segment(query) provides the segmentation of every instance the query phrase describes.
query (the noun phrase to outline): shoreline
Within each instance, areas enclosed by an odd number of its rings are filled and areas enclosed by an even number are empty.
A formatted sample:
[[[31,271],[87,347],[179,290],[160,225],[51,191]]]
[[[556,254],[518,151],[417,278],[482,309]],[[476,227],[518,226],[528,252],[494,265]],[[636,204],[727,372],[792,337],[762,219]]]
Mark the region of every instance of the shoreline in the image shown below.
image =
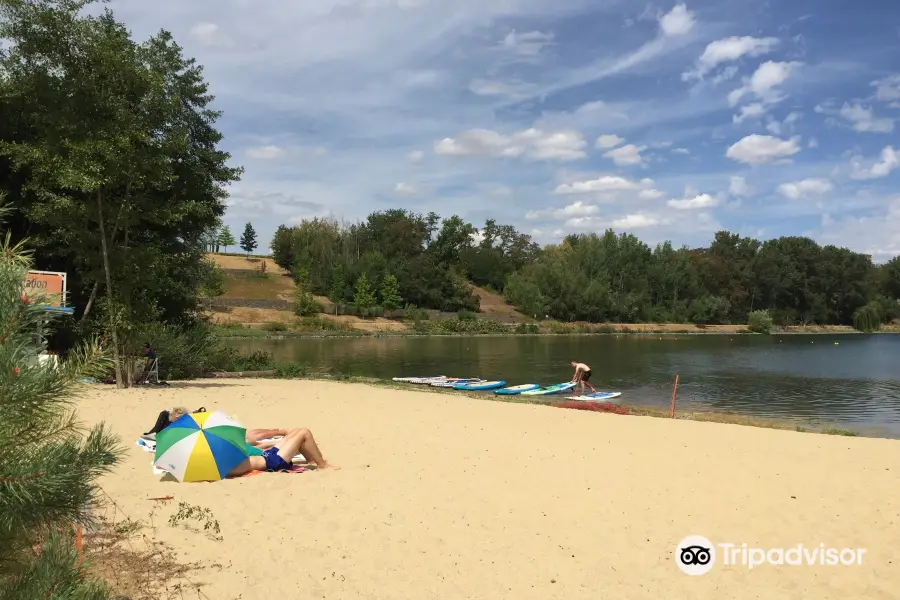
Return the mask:
[[[813,419],[760,417],[743,413],[696,410],[679,410],[676,403],[675,419],[670,418],[669,408],[630,403],[626,400],[613,403],[582,403],[606,405],[606,409],[600,408],[600,412],[615,412],[615,407],[622,407],[628,411],[620,416],[650,417],[678,421],[682,420],[704,422],[825,435],[879,439],[900,440],[900,436],[894,435],[877,428],[846,428],[835,423]],[[500,395],[482,391],[470,391],[441,388],[362,376],[333,376],[326,373],[313,373],[297,377],[283,377],[278,375],[276,370],[264,372],[210,374],[204,379],[223,380],[246,380],[265,379],[326,382],[345,384],[359,384],[378,388],[429,394],[446,397],[451,396],[470,398],[483,401],[553,407],[554,403],[567,402],[565,393],[541,397],[514,395]]]
[[[767,334],[748,331],[662,330],[625,330],[586,332],[560,332],[518,333],[513,331],[501,333],[495,332],[447,332],[385,331],[296,331],[272,332],[256,327],[245,327],[245,332],[233,327],[216,326],[216,337],[223,340],[256,339],[348,338],[395,337],[402,338],[411,337],[547,337],[598,336],[618,336],[622,335],[633,336],[674,336],[678,335],[697,336],[719,336],[730,335],[753,336],[770,336],[789,335],[793,336],[852,335],[871,335],[875,334],[894,335],[900,334],[900,330],[894,330],[867,332],[840,329],[830,330],[774,330]]]
[[[895,440],[798,435],[789,431],[699,422],[545,409],[523,403],[479,402],[452,391],[404,390],[347,382],[248,379],[227,381],[189,381],[158,389],[88,387],[77,402],[81,419],[104,420],[127,446],[122,462],[99,483],[115,504],[108,527],[147,551],[130,572],[118,562],[112,570],[88,537],[85,551],[94,566],[122,591],[130,575],[160,590],[154,597],[178,597],[179,589],[225,600],[256,597],[263,585],[270,596],[292,597],[300,587],[314,597],[396,599],[434,597],[509,600],[684,597],[711,600],[727,595],[742,600],[799,589],[820,600],[860,597],[888,599],[900,584],[899,553],[890,524],[899,506],[895,493],[900,461]],[[326,457],[342,471],[291,475],[272,473],[211,483],[176,484],[151,473],[151,456],[133,444],[163,406],[205,406],[227,412],[248,426],[303,426],[311,428]],[[719,564],[705,577],[689,578],[678,571],[672,558],[679,541],[694,533],[715,541],[774,548],[794,545],[867,548],[866,562],[855,567],[766,567],[764,576],[744,568]],[[286,545],[303,567],[284,569]],[[175,558],[181,569],[156,566],[158,556]]]

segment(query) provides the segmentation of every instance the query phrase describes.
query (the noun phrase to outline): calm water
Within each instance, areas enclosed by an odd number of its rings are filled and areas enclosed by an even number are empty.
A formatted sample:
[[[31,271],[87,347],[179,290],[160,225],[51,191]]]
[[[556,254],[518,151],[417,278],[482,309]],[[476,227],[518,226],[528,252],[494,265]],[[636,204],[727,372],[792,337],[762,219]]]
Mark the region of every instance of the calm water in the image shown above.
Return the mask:
[[[733,411],[749,415],[847,427],[876,435],[900,437],[900,335],[688,336],[589,336],[509,337],[335,338],[233,341],[242,351],[266,350],[279,360],[308,363],[318,370],[382,378],[441,375],[505,380],[511,385],[526,383],[551,384],[570,380],[572,372],[569,362],[576,359],[592,366],[592,381],[599,390],[620,391],[626,403],[668,407],[675,374],[680,376],[678,407],[687,410]]]

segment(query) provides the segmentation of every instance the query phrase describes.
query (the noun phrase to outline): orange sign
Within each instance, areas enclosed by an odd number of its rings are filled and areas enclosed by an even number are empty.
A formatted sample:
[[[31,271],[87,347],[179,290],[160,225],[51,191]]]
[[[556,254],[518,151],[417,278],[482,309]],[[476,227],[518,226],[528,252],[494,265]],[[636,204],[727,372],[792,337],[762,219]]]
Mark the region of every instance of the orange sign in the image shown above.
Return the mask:
[[[23,285],[23,295],[33,299],[42,298],[44,303],[55,307],[59,307],[63,306],[66,289],[66,274],[58,272],[34,271],[29,271],[26,276]]]

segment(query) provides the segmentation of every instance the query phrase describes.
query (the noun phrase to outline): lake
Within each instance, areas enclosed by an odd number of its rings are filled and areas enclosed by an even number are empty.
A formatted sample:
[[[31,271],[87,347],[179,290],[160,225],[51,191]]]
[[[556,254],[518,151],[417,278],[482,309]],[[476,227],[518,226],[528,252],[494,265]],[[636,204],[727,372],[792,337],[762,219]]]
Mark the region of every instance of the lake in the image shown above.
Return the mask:
[[[871,435],[900,438],[900,334],[838,335],[666,335],[522,336],[245,339],[228,341],[243,351],[265,350],[278,360],[309,364],[314,370],[388,379],[393,377],[441,375],[505,380],[510,385],[526,383],[552,384],[571,380],[573,359],[592,366],[592,383],[600,390],[621,391],[624,404],[669,407],[674,377],[679,374],[678,410],[731,412],[760,417],[849,428]]]

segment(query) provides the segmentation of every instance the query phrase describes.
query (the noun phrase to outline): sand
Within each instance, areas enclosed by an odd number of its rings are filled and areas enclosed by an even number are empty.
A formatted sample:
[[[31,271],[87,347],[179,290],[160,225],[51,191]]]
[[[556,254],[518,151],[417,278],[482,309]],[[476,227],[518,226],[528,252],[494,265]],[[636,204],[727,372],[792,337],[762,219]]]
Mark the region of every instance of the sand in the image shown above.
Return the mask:
[[[158,512],[156,538],[173,546],[184,561],[201,561],[210,567],[191,576],[209,598],[446,599],[653,599],[899,598],[900,590],[900,443],[888,440],[841,437],[718,424],[605,414],[330,382],[243,380],[178,384],[166,389],[89,388],[79,407],[84,421],[101,416],[129,444],[124,462],[101,484],[131,518],[145,518],[153,504],[148,498],[170,495],[181,501],[209,508],[220,525],[222,541],[165,522],[175,505]],[[309,426],[329,459],[344,468],[339,472],[275,473],[213,483],[177,484],[151,474],[150,456],[133,445],[138,435],[152,426],[158,410],[171,405],[205,406],[233,413],[248,427]],[[724,566],[721,561],[706,575],[690,577],[676,568],[675,545],[692,533],[712,540],[768,548],[797,546],[866,548],[862,566]]]

